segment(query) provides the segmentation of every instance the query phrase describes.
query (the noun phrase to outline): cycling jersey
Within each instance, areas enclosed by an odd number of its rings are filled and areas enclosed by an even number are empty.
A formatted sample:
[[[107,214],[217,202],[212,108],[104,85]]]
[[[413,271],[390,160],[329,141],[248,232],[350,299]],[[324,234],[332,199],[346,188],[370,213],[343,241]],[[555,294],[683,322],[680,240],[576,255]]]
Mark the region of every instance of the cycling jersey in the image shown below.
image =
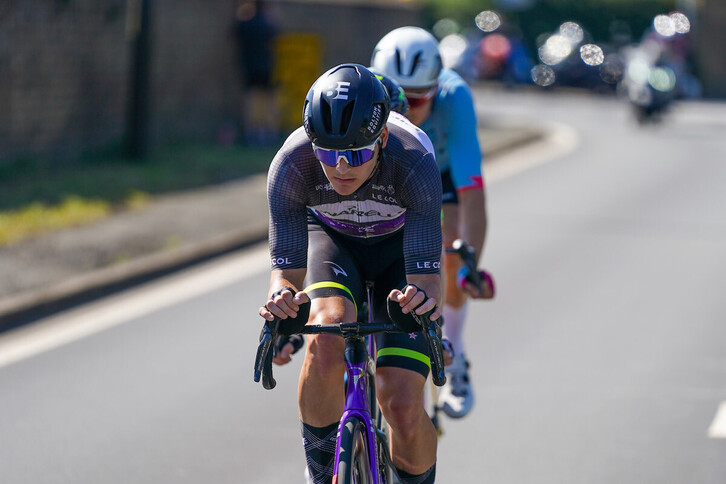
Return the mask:
[[[273,160],[268,173],[268,199],[270,214],[269,239],[272,269],[306,268],[308,248],[307,215],[312,216],[321,224],[344,236],[370,244],[403,230],[403,250],[406,274],[439,274],[441,243],[440,213],[441,209],[441,180],[434,156],[422,143],[423,133],[401,116],[390,116],[388,122],[389,134],[386,147],[381,150],[380,162],[370,179],[351,195],[341,195],[335,192],[314,155],[311,144],[303,129],[299,128],[291,134]]]
[[[443,174],[448,168],[456,191],[460,192],[469,189],[483,187],[482,171],[481,167],[482,155],[477,135],[477,123],[472,94],[468,84],[453,70],[443,69],[438,78],[438,89],[433,101],[431,113],[421,127],[436,148],[436,159],[440,170]]]

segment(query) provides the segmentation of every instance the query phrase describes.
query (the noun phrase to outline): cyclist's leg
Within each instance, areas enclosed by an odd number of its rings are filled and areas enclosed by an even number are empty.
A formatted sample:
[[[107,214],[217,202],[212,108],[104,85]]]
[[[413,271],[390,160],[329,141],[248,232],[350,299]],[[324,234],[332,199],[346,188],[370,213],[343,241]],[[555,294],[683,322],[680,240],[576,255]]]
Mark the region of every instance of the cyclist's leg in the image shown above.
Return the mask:
[[[436,431],[424,407],[423,398],[425,383],[430,370],[429,365],[428,347],[422,333],[400,334],[401,333],[380,335],[377,339],[379,346],[377,361],[376,383],[379,404],[390,428],[392,459],[403,482],[432,483],[435,473],[437,438]],[[395,287],[402,288],[405,284],[405,272],[401,258],[379,278],[375,282],[374,301],[376,320],[383,320],[387,314],[385,301],[390,289]]]
[[[336,336],[317,335],[309,337],[299,381],[298,399],[308,470],[315,484],[331,482],[337,429],[344,403],[344,388],[342,380],[345,369],[343,357],[344,341]],[[363,288],[358,271],[348,253],[331,235],[317,226],[311,225],[309,229],[309,244],[308,267],[305,290],[312,299],[309,323],[320,324],[356,320],[356,301],[362,300]]]
[[[444,411],[449,417],[460,418],[468,414],[474,404],[474,395],[469,378],[464,335],[466,318],[469,301],[467,295],[458,287],[457,280],[458,272],[462,265],[461,257],[457,254],[445,254],[443,274],[445,281],[445,294],[443,312],[444,324],[442,329],[444,337],[450,341],[454,351],[454,359],[446,369],[447,377],[447,384],[443,387],[439,397]],[[449,174],[445,172],[442,176],[442,185],[447,196],[443,205],[443,239],[445,247],[451,247],[453,243],[460,235],[458,230],[459,222],[458,198]]]
[[[457,254],[445,254],[443,277],[445,281],[444,321],[443,334],[452,344],[455,354],[461,354],[465,352],[463,336],[466,312],[467,300],[466,294],[460,290],[457,284],[457,274],[462,265],[461,257]],[[445,247],[451,247],[454,241],[459,238],[458,225],[458,206],[456,198],[452,198],[451,203],[443,203],[443,242]]]
[[[390,366],[377,368],[376,384],[379,402],[390,428],[392,460],[401,475],[419,476],[432,473],[436,461],[437,437],[434,427],[423,405],[423,395],[426,378],[419,373],[406,369]],[[415,480],[415,482],[433,482],[433,474],[431,480]]]

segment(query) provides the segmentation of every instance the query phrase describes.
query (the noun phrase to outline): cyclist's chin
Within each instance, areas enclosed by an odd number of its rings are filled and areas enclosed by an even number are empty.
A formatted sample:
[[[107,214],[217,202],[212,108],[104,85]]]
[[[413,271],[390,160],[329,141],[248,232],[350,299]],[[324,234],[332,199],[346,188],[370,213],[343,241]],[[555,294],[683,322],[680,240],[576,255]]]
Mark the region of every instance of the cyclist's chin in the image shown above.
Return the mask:
[[[334,177],[330,180],[332,186],[336,193],[343,195],[350,195],[356,191],[363,184],[356,178],[342,178]]]

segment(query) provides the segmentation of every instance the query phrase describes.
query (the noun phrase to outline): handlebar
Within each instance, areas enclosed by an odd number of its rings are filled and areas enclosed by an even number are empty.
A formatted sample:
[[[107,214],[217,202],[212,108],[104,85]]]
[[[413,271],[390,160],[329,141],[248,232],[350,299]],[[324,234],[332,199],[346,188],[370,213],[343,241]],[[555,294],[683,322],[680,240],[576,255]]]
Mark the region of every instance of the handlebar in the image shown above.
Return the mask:
[[[443,349],[442,344],[441,318],[432,321],[429,317],[433,310],[418,316],[414,311],[408,314],[423,328],[423,334],[429,347],[430,358],[431,364],[432,380],[436,386],[443,386],[446,382],[446,377],[444,369]]]
[[[469,273],[467,278],[471,283],[475,285],[480,292],[482,291],[482,280],[481,275],[477,267],[476,256],[475,250],[461,239],[456,239],[453,243],[451,248],[445,248],[446,253],[455,253],[459,255],[467,268]]]
[[[278,330],[280,318],[265,322],[261,334],[256,356],[254,368],[254,382],[262,382],[263,387],[268,390],[273,389],[276,385],[272,369],[272,349],[279,334]],[[351,322],[345,323],[322,325],[307,325],[294,334],[331,334],[346,337],[365,336],[380,332],[397,333],[407,333],[394,323],[373,323]],[[432,373],[432,379],[437,386],[441,386],[446,382],[441,341],[440,319],[432,322],[429,318],[431,311],[422,315],[410,314],[421,327],[429,347]]]

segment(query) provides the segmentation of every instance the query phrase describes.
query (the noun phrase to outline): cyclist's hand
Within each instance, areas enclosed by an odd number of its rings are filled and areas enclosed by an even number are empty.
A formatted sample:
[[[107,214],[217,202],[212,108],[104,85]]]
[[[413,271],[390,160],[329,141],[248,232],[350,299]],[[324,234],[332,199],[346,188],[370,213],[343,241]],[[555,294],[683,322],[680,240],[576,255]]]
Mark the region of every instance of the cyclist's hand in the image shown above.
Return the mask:
[[[291,357],[294,351],[294,347],[293,347],[292,343],[288,343],[283,346],[281,350],[277,352],[272,361],[278,365],[283,365],[288,363],[292,361]]]
[[[457,283],[461,290],[473,298],[480,299],[492,299],[495,294],[495,285],[492,276],[487,272],[483,270],[478,270],[478,277],[481,283],[480,287],[475,284],[470,270],[466,265],[459,270],[457,277]]]
[[[414,309],[416,314],[420,315],[430,310],[434,309],[430,316],[430,320],[435,320],[441,317],[441,309],[437,306],[437,302],[434,298],[428,297],[424,291],[412,284],[408,284],[403,291],[396,289],[392,290],[389,294],[389,299],[399,304],[403,313],[407,314]]]
[[[288,336],[282,335],[278,338],[273,355],[273,363],[280,365],[286,364],[292,361],[292,354],[296,353],[303,346],[304,342],[303,336],[298,334],[299,335]]]
[[[282,288],[274,293],[264,306],[259,309],[259,315],[268,321],[273,321],[276,317],[281,319],[296,318],[300,305],[310,301],[308,295],[303,291],[298,291],[293,297],[293,292],[288,288]]]

